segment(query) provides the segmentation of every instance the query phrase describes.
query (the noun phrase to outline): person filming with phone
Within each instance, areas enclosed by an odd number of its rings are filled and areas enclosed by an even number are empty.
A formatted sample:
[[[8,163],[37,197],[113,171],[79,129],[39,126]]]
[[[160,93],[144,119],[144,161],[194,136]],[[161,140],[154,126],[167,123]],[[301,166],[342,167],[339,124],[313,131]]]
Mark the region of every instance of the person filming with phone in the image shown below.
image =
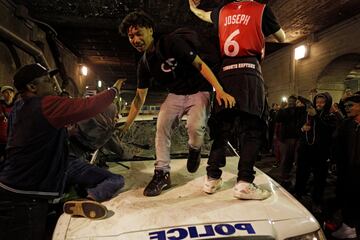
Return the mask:
[[[296,174],[295,193],[296,197],[301,201],[306,194],[308,190],[311,190],[311,196],[313,209],[311,210],[314,214],[322,212],[323,200],[323,195],[326,183],[326,179],[328,171],[328,159],[330,158],[330,154],[332,143],[332,135],[336,128],[337,122],[337,118],[334,113],[330,112],[332,104],[332,96],[327,92],[320,93],[315,96],[313,102],[303,97],[298,97],[298,100],[302,102],[305,106],[306,111],[303,116],[300,138],[300,143],[298,153],[298,158]],[[312,189],[309,189],[308,180],[312,171],[314,178],[312,186]]]

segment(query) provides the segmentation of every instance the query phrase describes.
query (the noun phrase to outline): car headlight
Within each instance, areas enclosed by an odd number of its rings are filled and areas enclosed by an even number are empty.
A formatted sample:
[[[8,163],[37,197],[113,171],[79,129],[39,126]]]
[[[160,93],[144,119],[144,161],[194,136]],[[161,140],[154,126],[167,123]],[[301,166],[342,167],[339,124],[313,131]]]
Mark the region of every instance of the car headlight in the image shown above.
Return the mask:
[[[287,240],[326,240],[326,238],[322,230],[320,229],[317,231],[313,232],[302,235],[292,237],[284,239]]]

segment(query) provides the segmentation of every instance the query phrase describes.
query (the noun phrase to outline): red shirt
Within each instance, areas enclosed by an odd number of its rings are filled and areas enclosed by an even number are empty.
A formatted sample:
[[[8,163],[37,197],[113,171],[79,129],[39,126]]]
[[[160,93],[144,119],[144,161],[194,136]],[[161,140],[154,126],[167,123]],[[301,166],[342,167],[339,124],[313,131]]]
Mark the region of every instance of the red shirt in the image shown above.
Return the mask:
[[[12,105],[8,106],[3,102],[1,102],[0,109],[0,144],[6,144],[7,140],[8,118],[9,117],[12,107]]]
[[[244,2],[234,2],[227,4],[220,10],[218,26],[219,31],[220,47],[222,56],[236,57],[249,56],[260,56],[263,58],[265,50],[265,38],[262,29],[262,18],[265,6],[266,5],[253,1],[246,1]]]

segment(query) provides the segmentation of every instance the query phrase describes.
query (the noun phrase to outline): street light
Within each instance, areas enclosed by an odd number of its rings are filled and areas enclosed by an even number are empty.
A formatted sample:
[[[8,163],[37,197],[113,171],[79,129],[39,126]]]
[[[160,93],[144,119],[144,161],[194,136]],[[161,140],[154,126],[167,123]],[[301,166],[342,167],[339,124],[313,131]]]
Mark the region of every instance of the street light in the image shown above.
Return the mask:
[[[304,59],[304,58],[308,57],[309,53],[309,45],[307,44],[303,44],[298,46],[294,49],[294,54],[291,59],[291,68],[290,85],[291,89],[290,90],[295,94],[297,94],[298,90],[297,88],[296,73],[296,66],[298,62],[298,60]]]
[[[294,51],[294,56],[295,60],[299,60],[304,58],[308,56],[308,47],[305,45],[301,45],[297,47],[296,47]]]
[[[102,81],[100,80],[98,80],[98,88],[101,88],[102,86]]]
[[[87,76],[88,72],[88,68],[84,65],[82,66],[81,67],[80,71],[82,76]]]

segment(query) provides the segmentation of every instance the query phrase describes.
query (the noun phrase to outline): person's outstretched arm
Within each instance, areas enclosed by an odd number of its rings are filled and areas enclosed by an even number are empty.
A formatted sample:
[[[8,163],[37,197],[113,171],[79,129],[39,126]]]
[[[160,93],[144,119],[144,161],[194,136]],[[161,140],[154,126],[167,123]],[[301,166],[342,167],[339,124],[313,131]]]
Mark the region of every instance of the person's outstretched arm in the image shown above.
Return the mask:
[[[206,22],[212,23],[211,16],[211,11],[205,11],[201,9],[200,9],[196,7],[200,4],[200,0],[188,0],[189,2],[190,9],[197,17]]]
[[[131,105],[127,119],[124,126],[122,130],[123,132],[128,130],[135,120],[136,117],[139,113],[146,99],[148,88],[143,89],[137,88],[135,97],[134,98],[131,104]]]
[[[281,27],[278,31],[273,34],[273,35],[277,41],[281,43],[285,42],[286,38],[285,32],[284,32],[282,28]]]
[[[212,71],[205,62],[203,62],[201,58],[197,55],[196,56],[192,64],[202,75],[214,88],[216,93],[216,98],[220,106],[222,105],[222,101],[224,102],[225,106],[225,108],[230,108],[234,107],[236,102],[234,97],[233,97],[225,92],[215,76]]]
[[[121,88],[124,81],[119,79],[113,86],[110,90],[106,90],[94,96],[87,98],[66,98],[58,96],[53,96],[49,95],[42,98],[41,103],[42,110],[45,117],[53,127],[58,128],[64,127],[65,125],[74,123],[93,117],[98,114],[104,111],[112,102],[115,96],[119,93]]]

